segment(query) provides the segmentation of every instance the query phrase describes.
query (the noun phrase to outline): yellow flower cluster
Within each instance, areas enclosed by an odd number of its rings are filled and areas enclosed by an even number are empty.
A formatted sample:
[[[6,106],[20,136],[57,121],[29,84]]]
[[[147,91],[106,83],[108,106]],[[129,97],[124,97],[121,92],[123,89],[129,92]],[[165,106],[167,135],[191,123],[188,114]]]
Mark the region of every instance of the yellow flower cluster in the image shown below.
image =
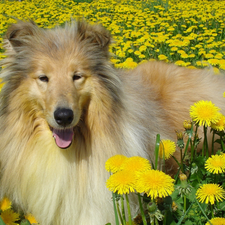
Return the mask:
[[[8,225],[18,225],[18,223],[17,223],[20,219],[20,214],[16,212],[11,208],[12,206],[11,201],[6,197],[4,197],[0,202],[1,217],[5,224]],[[25,217],[30,223],[31,224],[38,224],[38,223],[34,217],[33,215],[29,214],[27,215],[25,215]]]
[[[22,1],[0,1],[0,43],[8,25],[15,21],[13,18],[34,20],[40,27],[51,28],[57,25],[61,25],[73,18],[84,18],[92,23],[97,22],[101,24],[111,31],[115,42],[111,47],[112,57],[112,62],[118,67],[132,68],[142,61],[152,58],[165,61],[175,61],[177,65],[204,67],[210,64],[221,69],[225,69],[225,60],[224,55],[225,45],[225,41],[223,37],[225,28],[224,15],[225,5],[223,1],[206,1],[202,0],[196,1],[192,0],[184,1],[170,0],[172,1],[153,1],[149,0],[143,1],[138,1],[132,0],[128,1],[108,0],[78,1],[66,0],[62,1],[58,0],[45,1],[37,0],[35,1],[26,0]],[[0,45],[0,52],[4,52],[3,51]]]
[[[127,194],[131,192],[145,193],[153,199],[157,197],[165,197],[171,194],[174,190],[174,180],[168,175],[167,175],[161,171],[151,169],[151,165],[150,165],[149,161],[144,158],[137,156],[132,157],[128,158],[120,155],[115,155],[107,160],[105,166],[106,170],[110,172],[117,171],[112,174],[109,178],[106,183],[107,188],[111,191],[115,193],[116,192],[119,194]]]

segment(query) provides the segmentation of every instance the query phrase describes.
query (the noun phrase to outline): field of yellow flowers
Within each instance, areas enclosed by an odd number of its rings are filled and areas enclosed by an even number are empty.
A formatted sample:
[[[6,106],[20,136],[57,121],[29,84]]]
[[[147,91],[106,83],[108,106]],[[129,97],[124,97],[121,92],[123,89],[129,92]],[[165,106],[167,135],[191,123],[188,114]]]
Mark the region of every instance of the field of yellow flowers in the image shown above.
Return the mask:
[[[215,70],[225,70],[225,0],[101,0],[24,0],[20,1],[6,0],[0,0],[0,60],[4,57],[3,38],[8,26],[17,19],[26,20],[31,19],[41,27],[46,28],[52,28],[57,25],[61,26],[70,20],[83,18],[91,23],[100,23],[111,32],[114,42],[110,47],[112,64],[119,68],[133,68],[138,64],[149,59],[173,62],[178,65],[192,68],[213,66]],[[106,163],[106,170],[112,174],[106,184],[109,190],[114,192],[114,203],[119,208],[118,202],[128,201],[128,193],[136,191],[140,206],[140,213],[134,217],[125,218],[124,214],[119,212],[117,224],[127,225],[182,224],[189,225],[194,224],[221,225],[225,224],[225,137],[224,133],[225,119],[223,115],[216,114],[216,122],[210,118],[202,119],[200,115],[195,115],[199,108],[205,108],[204,112],[209,109],[215,107],[211,103],[202,101],[192,106],[190,116],[193,122],[189,121],[184,122],[185,132],[177,133],[178,140],[176,144],[168,140],[161,140],[159,135],[156,143],[159,148],[155,152],[164,160],[171,156],[177,145],[184,154],[179,163],[181,173],[173,179],[161,171],[154,170],[153,166],[157,169],[157,160],[154,166],[137,156],[129,159],[120,155],[110,159]],[[17,225],[37,224],[37,220],[31,215],[22,216],[12,209],[11,202],[7,199],[3,199],[0,203],[0,224]],[[213,134],[218,134],[220,139],[216,140],[221,146],[221,151],[209,157],[207,146],[207,140],[204,140],[205,150],[199,155],[196,150],[196,146],[200,141],[192,128],[203,125],[205,133],[211,129]],[[130,179],[120,179],[127,176],[127,165],[132,165],[133,169],[140,165],[138,169],[141,175],[138,181],[138,185],[133,183],[134,173],[129,166]],[[188,136],[188,142],[184,144],[183,139],[184,135]],[[186,152],[189,145],[191,149],[191,156]],[[142,197],[141,193],[146,193]]]
[[[0,42],[9,24],[15,22],[14,18],[34,20],[40,27],[51,28],[56,25],[60,25],[74,18],[84,18],[91,22],[98,22],[110,30],[116,42],[111,46],[112,60],[116,67],[130,68],[134,67],[139,63],[150,58],[167,61],[172,61],[181,66],[192,66],[199,67],[211,65],[221,69],[225,69],[225,41],[224,37],[225,33],[225,1],[213,1],[201,0],[197,1],[183,0],[146,0],[141,1],[129,0],[125,1],[117,0],[82,0],[55,0],[43,1],[39,0],[31,1],[1,1],[0,2]]]

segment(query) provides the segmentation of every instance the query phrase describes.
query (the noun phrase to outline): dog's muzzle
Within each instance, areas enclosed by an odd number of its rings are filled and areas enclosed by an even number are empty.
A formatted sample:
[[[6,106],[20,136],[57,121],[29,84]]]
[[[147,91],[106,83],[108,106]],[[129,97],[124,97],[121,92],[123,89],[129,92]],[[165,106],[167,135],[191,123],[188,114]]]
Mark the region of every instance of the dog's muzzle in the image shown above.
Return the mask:
[[[61,126],[63,128],[61,129],[57,129],[53,128],[53,136],[55,139],[57,146],[61,148],[68,148],[71,144],[73,139],[74,131],[73,133],[73,128],[65,128],[68,126],[72,123],[74,117],[73,112],[71,109],[65,108],[57,108],[54,113],[54,118],[57,124]]]

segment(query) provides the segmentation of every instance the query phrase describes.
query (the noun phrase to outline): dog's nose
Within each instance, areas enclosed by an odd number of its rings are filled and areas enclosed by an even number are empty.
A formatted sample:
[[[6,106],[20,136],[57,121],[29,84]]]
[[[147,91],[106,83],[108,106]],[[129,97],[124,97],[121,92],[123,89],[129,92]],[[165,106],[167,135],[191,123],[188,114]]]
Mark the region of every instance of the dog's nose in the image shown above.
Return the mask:
[[[71,121],[72,123],[74,117],[73,112],[71,109],[65,108],[57,108],[54,113],[54,116],[55,120],[57,123],[58,124],[65,127],[70,124],[71,124]]]

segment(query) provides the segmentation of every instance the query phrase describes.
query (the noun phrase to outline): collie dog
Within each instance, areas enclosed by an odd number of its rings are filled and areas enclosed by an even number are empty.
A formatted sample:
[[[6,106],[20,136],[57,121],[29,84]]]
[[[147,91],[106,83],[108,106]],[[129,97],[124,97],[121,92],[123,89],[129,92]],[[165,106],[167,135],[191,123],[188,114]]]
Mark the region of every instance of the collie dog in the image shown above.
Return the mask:
[[[117,70],[111,64],[108,50],[111,39],[109,32],[99,25],[90,25],[83,21],[75,22],[63,28],[59,27],[48,30],[39,28],[32,22],[25,22],[19,21],[9,27],[4,41],[7,56],[2,62],[1,78],[5,84],[0,95],[0,162],[1,168],[0,188],[1,196],[7,196],[22,210],[33,214],[41,225],[103,225],[109,222],[113,223],[114,215],[110,191],[108,191],[105,184],[109,175],[104,167],[106,160],[113,155],[120,154],[128,156],[140,156],[153,159],[156,134],[160,133],[161,138],[175,140],[175,129],[180,129],[184,120],[189,118],[189,106],[199,100],[210,100],[225,112],[225,100],[222,95],[225,90],[225,78],[221,75],[214,75],[212,70],[188,69],[169,64],[154,61],[142,64],[133,70]]]

